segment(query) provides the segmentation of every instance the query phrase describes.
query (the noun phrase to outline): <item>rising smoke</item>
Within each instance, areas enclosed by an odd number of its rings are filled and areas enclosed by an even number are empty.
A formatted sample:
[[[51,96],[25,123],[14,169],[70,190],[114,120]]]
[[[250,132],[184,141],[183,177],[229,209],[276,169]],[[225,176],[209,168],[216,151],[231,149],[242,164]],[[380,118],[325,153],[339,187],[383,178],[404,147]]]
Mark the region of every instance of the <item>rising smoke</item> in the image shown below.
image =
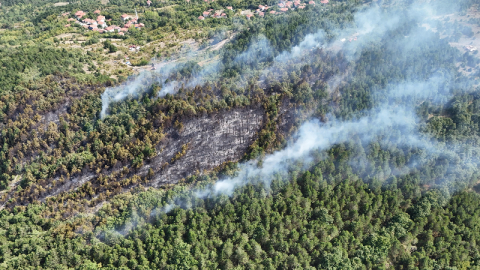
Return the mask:
[[[459,145],[448,145],[437,142],[419,131],[418,127],[421,120],[416,116],[415,107],[425,101],[435,104],[444,104],[452,96],[451,89],[455,87],[467,91],[470,84],[466,79],[459,84],[457,71],[433,66],[430,76],[426,78],[418,77],[413,68],[406,81],[400,82],[395,81],[388,83],[384,89],[379,89],[374,94],[375,108],[361,113],[362,117],[348,121],[331,117],[329,123],[321,123],[317,120],[313,119],[301,125],[296,135],[284,149],[266,156],[259,167],[255,162],[242,163],[236,176],[220,180],[206,188],[188,191],[189,196],[201,199],[214,197],[220,195],[231,195],[235,189],[250,184],[261,183],[268,187],[277,175],[287,174],[289,165],[301,161],[312,160],[312,153],[327,150],[336,145],[350,141],[354,137],[358,137],[365,144],[378,140],[383,134],[398,133],[402,135],[395,140],[379,141],[386,144],[394,144],[400,147],[412,147],[420,149],[424,155],[436,157],[445,156],[461,164],[460,168],[469,169],[462,172],[453,171],[449,174],[459,173],[466,178],[471,178],[479,161],[476,157],[480,150],[474,147],[470,148],[468,158],[460,158],[464,149]],[[435,44],[439,39],[437,35],[425,34],[426,30],[417,27],[426,17],[436,15],[436,10],[426,5],[414,4],[400,11],[384,10],[377,6],[369,7],[356,13],[353,25],[342,30],[338,28],[333,39],[322,30],[306,36],[304,40],[288,52],[284,52],[277,56],[270,70],[277,65],[303,57],[306,51],[319,47],[335,52],[342,52],[352,63],[360,58],[362,52],[378,40],[385,40],[386,35],[394,31],[402,31],[402,38],[384,42],[387,53],[397,54],[399,58],[418,57],[429,57],[414,51],[421,43]],[[176,207],[188,207],[179,197],[174,199],[163,208],[155,210],[152,215],[169,212]],[[255,52],[270,53],[269,44],[264,38],[249,47]],[[423,165],[424,160],[420,158],[411,164],[407,164],[407,171]],[[349,79],[340,73],[340,80]],[[237,57],[248,59],[247,54]],[[445,179],[444,184],[453,185]]]

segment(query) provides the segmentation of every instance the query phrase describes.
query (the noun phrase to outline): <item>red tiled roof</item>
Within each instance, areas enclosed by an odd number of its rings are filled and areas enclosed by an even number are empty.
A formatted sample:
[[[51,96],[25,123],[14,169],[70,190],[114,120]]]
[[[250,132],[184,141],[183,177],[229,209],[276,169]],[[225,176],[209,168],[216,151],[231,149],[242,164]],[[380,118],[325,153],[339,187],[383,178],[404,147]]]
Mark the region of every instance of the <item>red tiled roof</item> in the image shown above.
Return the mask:
[[[124,32],[128,32],[128,28],[121,28],[120,31]]]
[[[124,14],[120,16],[122,17],[120,18],[126,18],[130,16],[128,14]]]
[[[198,18],[199,20],[203,20],[206,19],[202,16],[199,16]]]
[[[309,4],[311,4],[315,5],[315,2],[313,1],[309,1]]]
[[[328,4],[329,2],[329,0],[321,0],[320,2],[323,4]]]
[[[96,14],[100,14],[100,10],[96,10],[92,13]]]
[[[72,25],[68,24],[63,27],[70,27]]]
[[[125,34],[122,32],[117,33],[122,36]]]
[[[288,11],[288,8],[280,8],[279,10],[282,12],[284,12]]]
[[[277,13],[275,12],[277,11],[271,11],[268,13],[273,14]]]

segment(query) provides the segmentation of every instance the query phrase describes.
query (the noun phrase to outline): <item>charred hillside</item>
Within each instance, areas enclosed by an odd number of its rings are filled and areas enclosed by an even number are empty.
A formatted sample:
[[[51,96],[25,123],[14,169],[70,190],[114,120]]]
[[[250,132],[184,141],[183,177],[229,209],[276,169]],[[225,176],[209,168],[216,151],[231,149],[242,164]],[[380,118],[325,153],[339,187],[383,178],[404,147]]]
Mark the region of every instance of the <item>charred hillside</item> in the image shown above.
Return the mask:
[[[142,83],[143,91],[136,96],[109,105],[107,118],[101,119],[102,101],[99,94],[104,91],[103,85],[91,85],[78,82],[58,84],[62,91],[73,95],[60,98],[38,117],[20,99],[16,106],[25,107],[24,112],[8,120],[0,141],[3,145],[0,157],[2,161],[0,180],[2,187],[0,202],[5,208],[26,205],[37,201],[45,202],[49,207],[48,215],[68,217],[76,213],[87,211],[120,193],[152,187],[164,187],[220,171],[231,162],[255,158],[282,146],[299,118],[304,119],[313,114],[323,119],[326,113],[329,78],[340,72],[339,63],[344,63],[339,56],[333,56],[318,48],[312,57],[305,56],[282,69],[276,69],[269,81],[254,77],[243,85],[231,85],[229,81],[209,82],[190,88],[176,88],[176,94],[158,98],[159,86],[147,80]],[[51,91],[48,86],[55,82],[49,82],[44,91]],[[40,105],[35,105],[35,111],[39,111]],[[29,99],[34,103],[43,100]]]

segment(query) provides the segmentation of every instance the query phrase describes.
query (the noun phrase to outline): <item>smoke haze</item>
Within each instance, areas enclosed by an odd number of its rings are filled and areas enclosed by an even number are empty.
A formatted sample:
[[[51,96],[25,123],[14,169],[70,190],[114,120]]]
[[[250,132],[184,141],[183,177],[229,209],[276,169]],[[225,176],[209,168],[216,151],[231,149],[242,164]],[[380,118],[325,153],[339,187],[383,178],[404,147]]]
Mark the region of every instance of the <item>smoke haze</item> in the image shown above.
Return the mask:
[[[432,65],[429,78],[419,77],[414,68],[406,70],[407,75],[402,82],[390,81],[385,88],[373,91],[374,108],[361,112],[362,117],[350,120],[337,119],[331,114],[329,123],[320,123],[317,119],[312,119],[302,124],[294,137],[284,149],[266,156],[258,167],[256,160],[240,164],[238,172],[236,176],[220,180],[206,188],[186,192],[193,198],[210,198],[220,195],[232,195],[235,189],[250,184],[261,183],[268,187],[276,176],[288,174],[289,165],[300,162],[307,164],[313,159],[312,153],[325,151],[338,144],[349,142],[354,138],[359,138],[364,145],[378,140],[381,144],[393,144],[400,148],[419,148],[420,154],[401,171],[405,173],[425,164],[425,156],[437,157],[446,157],[454,163],[459,164],[468,171],[451,171],[450,174],[459,174],[466,178],[472,177],[479,162],[477,156],[480,152],[476,147],[471,147],[467,155],[463,155],[464,149],[461,144],[450,144],[440,143],[419,131],[419,126],[423,120],[416,116],[415,107],[425,101],[435,104],[445,104],[452,96],[452,88],[468,91],[472,84],[465,78],[458,80],[458,71]],[[412,4],[401,12],[383,9],[377,6],[368,7],[356,13],[354,23],[345,29],[338,29],[332,33],[327,33],[323,30],[305,36],[304,40],[290,50],[283,52],[276,57],[271,67],[261,71],[264,75],[275,70],[276,65],[281,65],[305,56],[310,49],[321,48],[336,53],[343,53],[352,64],[360,58],[363,52],[375,42],[386,38],[386,34],[397,31],[402,33],[401,38],[397,37],[391,40],[386,40],[385,46],[387,53],[395,54],[402,59],[430,57],[415,50],[422,44],[436,44],[444,42],[434,33],[425,34],[428,30],[417,27],[426,17],[435,15],[437,11],[425,4]],[[236,61],[249,61],[254,57],[261,55],[270,55],[273,51],[267,39],[261,37],[251,44],[247,51],[237,56]],[[163,208],[155,210],[153,214],[166,213],[177,207],[187,207],[180,197],[174,199]],[[113,100],[118,100],[131,93],[130,90],[115,95]],[[340,74],[331,81],[343,81],[349,78],[344,74]],[[402,134],[385,140],[379,139],[386,134]],[[455,185],[445,178],[442,184],[451,187]],[[203,80],[201,75],[191,83]],[[453,3],[451,9],[455,9]]]

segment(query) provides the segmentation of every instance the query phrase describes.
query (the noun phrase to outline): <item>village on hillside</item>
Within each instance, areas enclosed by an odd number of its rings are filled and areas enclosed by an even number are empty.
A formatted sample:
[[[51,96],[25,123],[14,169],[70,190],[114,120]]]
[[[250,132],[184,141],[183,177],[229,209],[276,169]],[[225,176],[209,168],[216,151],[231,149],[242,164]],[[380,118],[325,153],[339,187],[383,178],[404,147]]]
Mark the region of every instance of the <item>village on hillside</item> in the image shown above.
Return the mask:
[[[123,26],[111,25],[107,25],[107,21],[111,21],[111,19],[107,20],[106,21],[105,16],[100,15],[101,11],[96,9],[93,13],[98,16],[96,19],[86,18],[87,13],[83,11],[79,10],[74,14],[74,18],[69,18],[68,21],[79,25],[84,28],[89,30],[94,31],[101,33],[117,33],[121,36],[128,32],[129,28],[133,27],[139,29],[140,29],[146,26],[142,23],[138,23],[138,15],[135,9],[135,17],[125,14],[121,15],[121,19],[123,23]],[[62,16],[67,16],[71,13],[63,13]],[[71,23],[64,26],[67,27],[71,27]]]
[[[311,0],[306,1],[302,3],[300,0],[290,1],[281,1],[278,5],[277,3],[278,8],[278,12],[274,10],[268,12],[273,15],[283,13],[289,11],[287,10],[304,9],[307,4],[315,6],[315,1]],[[198,17],[199,20],[204,20],[209,17],[214,18],[226,18],[227,16],[224,10],[219,10],[215,11],[212,9],[203,12],[201,16]],[[259,17],[264,17],[265,13],[268,9],[272,9],[274,6],[259,5],[255,12]],[[240,15],[244,15],[249,21],[253,16],[254,18],[254,13],[250,10],[240,11]],[[320,3],[324,5],[328,4],[330,0],[321,0]],[[232,6],[227,6],[226,9],[229,10],[234,11]]]

